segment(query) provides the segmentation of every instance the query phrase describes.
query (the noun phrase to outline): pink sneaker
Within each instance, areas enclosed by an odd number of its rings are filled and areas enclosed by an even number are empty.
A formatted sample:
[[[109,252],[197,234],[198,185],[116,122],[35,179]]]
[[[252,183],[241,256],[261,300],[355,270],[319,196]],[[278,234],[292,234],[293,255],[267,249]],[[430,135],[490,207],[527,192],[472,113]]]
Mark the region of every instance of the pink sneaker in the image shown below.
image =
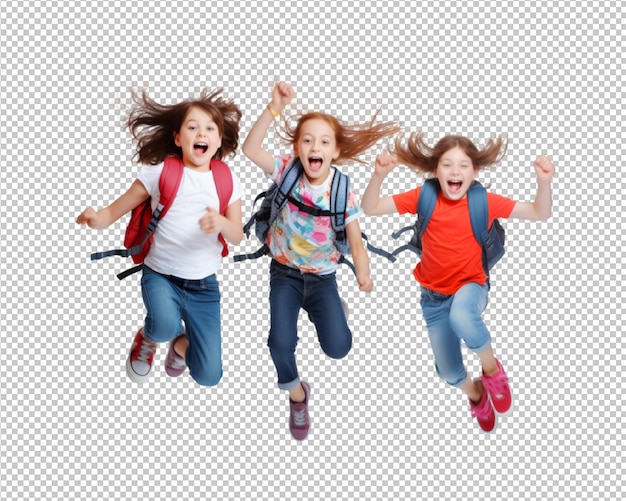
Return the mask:
[[[142,326],[138,331],[132,343],[129,355],[127,359],[126,366],[127,374],[132,381],[136,383],[143,383],[147,381],[151,375],[153,362],[156,351],[159,345],[143,337],[143,328]]]
[[[177,341],[182,337],[184,337],[184,333],[170,341],[165,361],[165,370],[168,375],[172,377],[177,377],[183,374],[187,367],[185,358],[177,354],[174,348]]]
[[[491,376],[488,376],[483,372],[482,380],[485,388],[488,393],[495,411],[496,412],[501,415],[505,415],[511,411],[513,400],[507,376],[500,362],[496,358],[496,361],[499,371]]]
[[[305,393],[305,399],[302,403],[297,403],[290,400],[290,419],[289,421],[290,431],[293,437],[297,440],[304,440],[308,434],[310,426],[310,421],[308,407],[310,392],[310,387],[307,382],[301,381],[301,384]]]
[[[484,387],[480,378],[478,378],[474,381],[483,388],[483,393],[480,402],[476,404],[470,400],[470,408],[472,417],[476,418],[481,429],[486,433],[491,433],[496,427],[496,416],[489,399],[488,393]]]

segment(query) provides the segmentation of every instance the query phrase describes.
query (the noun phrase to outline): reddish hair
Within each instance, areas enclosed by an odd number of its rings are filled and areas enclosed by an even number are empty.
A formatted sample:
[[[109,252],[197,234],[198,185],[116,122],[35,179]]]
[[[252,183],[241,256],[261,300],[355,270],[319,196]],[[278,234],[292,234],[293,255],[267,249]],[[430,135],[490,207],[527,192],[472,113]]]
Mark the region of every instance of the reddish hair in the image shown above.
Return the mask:
[[[360,124],[352,125],[345,124],[332,115],[319,112],[311,112],[295,116],[296,122],[296,127],[291,127],[286,117],[277,133],[286,143],[292,146],[299,140],[303,124],[311,120],[317,119],[325,121],[334,132],[336,144],[340,151],[339,156],[334,163],[343,164],[353,161],[364,163],[358,157],[383,138],[396,134],[401,130],[399,125],[395,122],[387,122],[375,124],[377,113],[373,117],[371,121]]]
[[[210,93],[204,88],[199,98],[186,100],[173,105],[161,105],[148,97],[145,90],[139,95],[133,92],[132,97],[134,105],[127,118],[126,124],[134,139],[137,143],[136,157],[140,163],[155,165],[163,161],[166,156],[182,157],[182,149],[175,144],[174,133],[179,132],[184,121],[191,109],[198,108],[209,114],[217,126],[222,139],[222,144],[213,158],[221,159],[234,153],[238,147],[240,122],[242,113],[232,100],[226,100],[219,96],[223,89],[218,89]]]
[[[406,146],[401,145],[403,139],[399,137],[394,141],[394,152],[399,162],[415,170],[423,172],[433,172],[436,168],[441,157],[449,150],[458,147],[471,159],[474,169],[479,170],[497,164],[505,155],[507,148],[507,141],[500,136],[489,140],[481,150],[468,137],[453,135],[445,136],[436,143],[434,147],[430,147],[424,140],[423,133],[410,133]]]

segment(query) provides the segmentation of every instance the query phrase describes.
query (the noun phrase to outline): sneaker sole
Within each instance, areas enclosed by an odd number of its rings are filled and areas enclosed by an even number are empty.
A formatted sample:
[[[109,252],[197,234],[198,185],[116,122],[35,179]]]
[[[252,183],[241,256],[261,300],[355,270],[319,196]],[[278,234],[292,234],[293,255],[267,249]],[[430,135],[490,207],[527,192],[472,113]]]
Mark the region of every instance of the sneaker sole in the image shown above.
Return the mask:
[[[126,371],[129,378],[134,382],[138,384],[142,384],[148,381],[152,374],[152,367],[147,375],[140,375],[135,372],[132,368],[131,360],[129,355],[126,361]]]
[[[492,406],[496,415],[503,417],[510,416],[508,415],[512,414],[515,409],[515,400],[513,397],[512,391],[511,394],[511,404],[508,410],[504,412],[500,412],[496,409],[493,406],[493,400],[492,402]]]

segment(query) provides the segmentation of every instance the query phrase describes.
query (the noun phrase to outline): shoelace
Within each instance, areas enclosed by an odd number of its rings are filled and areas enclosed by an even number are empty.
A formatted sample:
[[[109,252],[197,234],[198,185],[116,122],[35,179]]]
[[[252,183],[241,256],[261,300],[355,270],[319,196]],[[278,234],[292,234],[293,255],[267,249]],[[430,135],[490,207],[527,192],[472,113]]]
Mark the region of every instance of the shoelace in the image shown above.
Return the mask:
[[[490,405],[488,398],[485,398],[481,403],[476,406],[471,408],[471,416],[483,420],[489,417],[492,411]]]
[[[186,363],[185,359],[175,354],[175,356],[171,357],[171,361],[170,366],[174,369],[181,369],[185,367],[186,367]]]
[[[306,409],[301,409],[303,410],[294,410],[293,413],[293,420],[295,425],[299,427],[305,426],[307,424],[306,415]]]
[[[494,397],[498,398],[502,398],[506,392],[508,385],[508,381],[507,377],[499,374],[499,377],[495,377],[488,382],[485,386],[488,386],[489,391]]]
[[[144,339],[141,343],[139,348],[139,352],[137,356],[137,360],[149,364],[150,358],[155,350],[156,347],[157,346]]]

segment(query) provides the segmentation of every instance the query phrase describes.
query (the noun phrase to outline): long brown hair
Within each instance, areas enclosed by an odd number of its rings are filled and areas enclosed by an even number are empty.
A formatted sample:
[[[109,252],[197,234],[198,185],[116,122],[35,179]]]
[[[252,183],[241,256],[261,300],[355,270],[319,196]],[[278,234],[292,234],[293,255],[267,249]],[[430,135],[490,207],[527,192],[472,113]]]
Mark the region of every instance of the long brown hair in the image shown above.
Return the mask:
[[[309,112],[293,117],[296,121],[295,127],[291,126],[287,117],[283,120],[280,127],[277,131],[278,135],[288,144],[292,146],[299,140],[303,124],[309,120],[318,119],[324,120],[334,132],[337,145],[340,151],[339,156],[334,162],[338,164],[344,164],[353,161],[364,163],[358,157],[381,139],[398,133],[402,128],[395,122],[387,122],[375,124],[377,112],[369,122],[353,125],[349,125],[342,122],[334,116],[319,112]]]
[[[481,150],[467,137],[455,135],[444,136],[432,148],[426,143],[421,132],[409,134],[406,145],[402,145],[402,137],[396,138],[393,147],[399,162],[415,170],[432,173],[436,168],[441,157],[449,150],[456,147],[460,147],[471,160],[475,171],[497,164],[505,155],[507,148],[507,141],[502,137],[491,138]]]
[[[179,131],[187,115],[192,108],[197,108],[201,109],[210,115],[217,126],[222,138],[222,144],[213,158],[221,159],[235,152],[238,146],[240,121],[243,114],[232,100],[226,100],[220,96],[222,89],[218,89],[210,93],[207,89],[203,89],[199,98],[186,100],[172,105],[161,105],[148,97],[145,90],[140,94],[133,92],[132,97],[134,105],[129,114],[126,121],[127,126],[137,144],[135,156],[140,163],[155,165],[163,161],[166,156],[182,157],[182,149],[175,144],[174,133]]]

